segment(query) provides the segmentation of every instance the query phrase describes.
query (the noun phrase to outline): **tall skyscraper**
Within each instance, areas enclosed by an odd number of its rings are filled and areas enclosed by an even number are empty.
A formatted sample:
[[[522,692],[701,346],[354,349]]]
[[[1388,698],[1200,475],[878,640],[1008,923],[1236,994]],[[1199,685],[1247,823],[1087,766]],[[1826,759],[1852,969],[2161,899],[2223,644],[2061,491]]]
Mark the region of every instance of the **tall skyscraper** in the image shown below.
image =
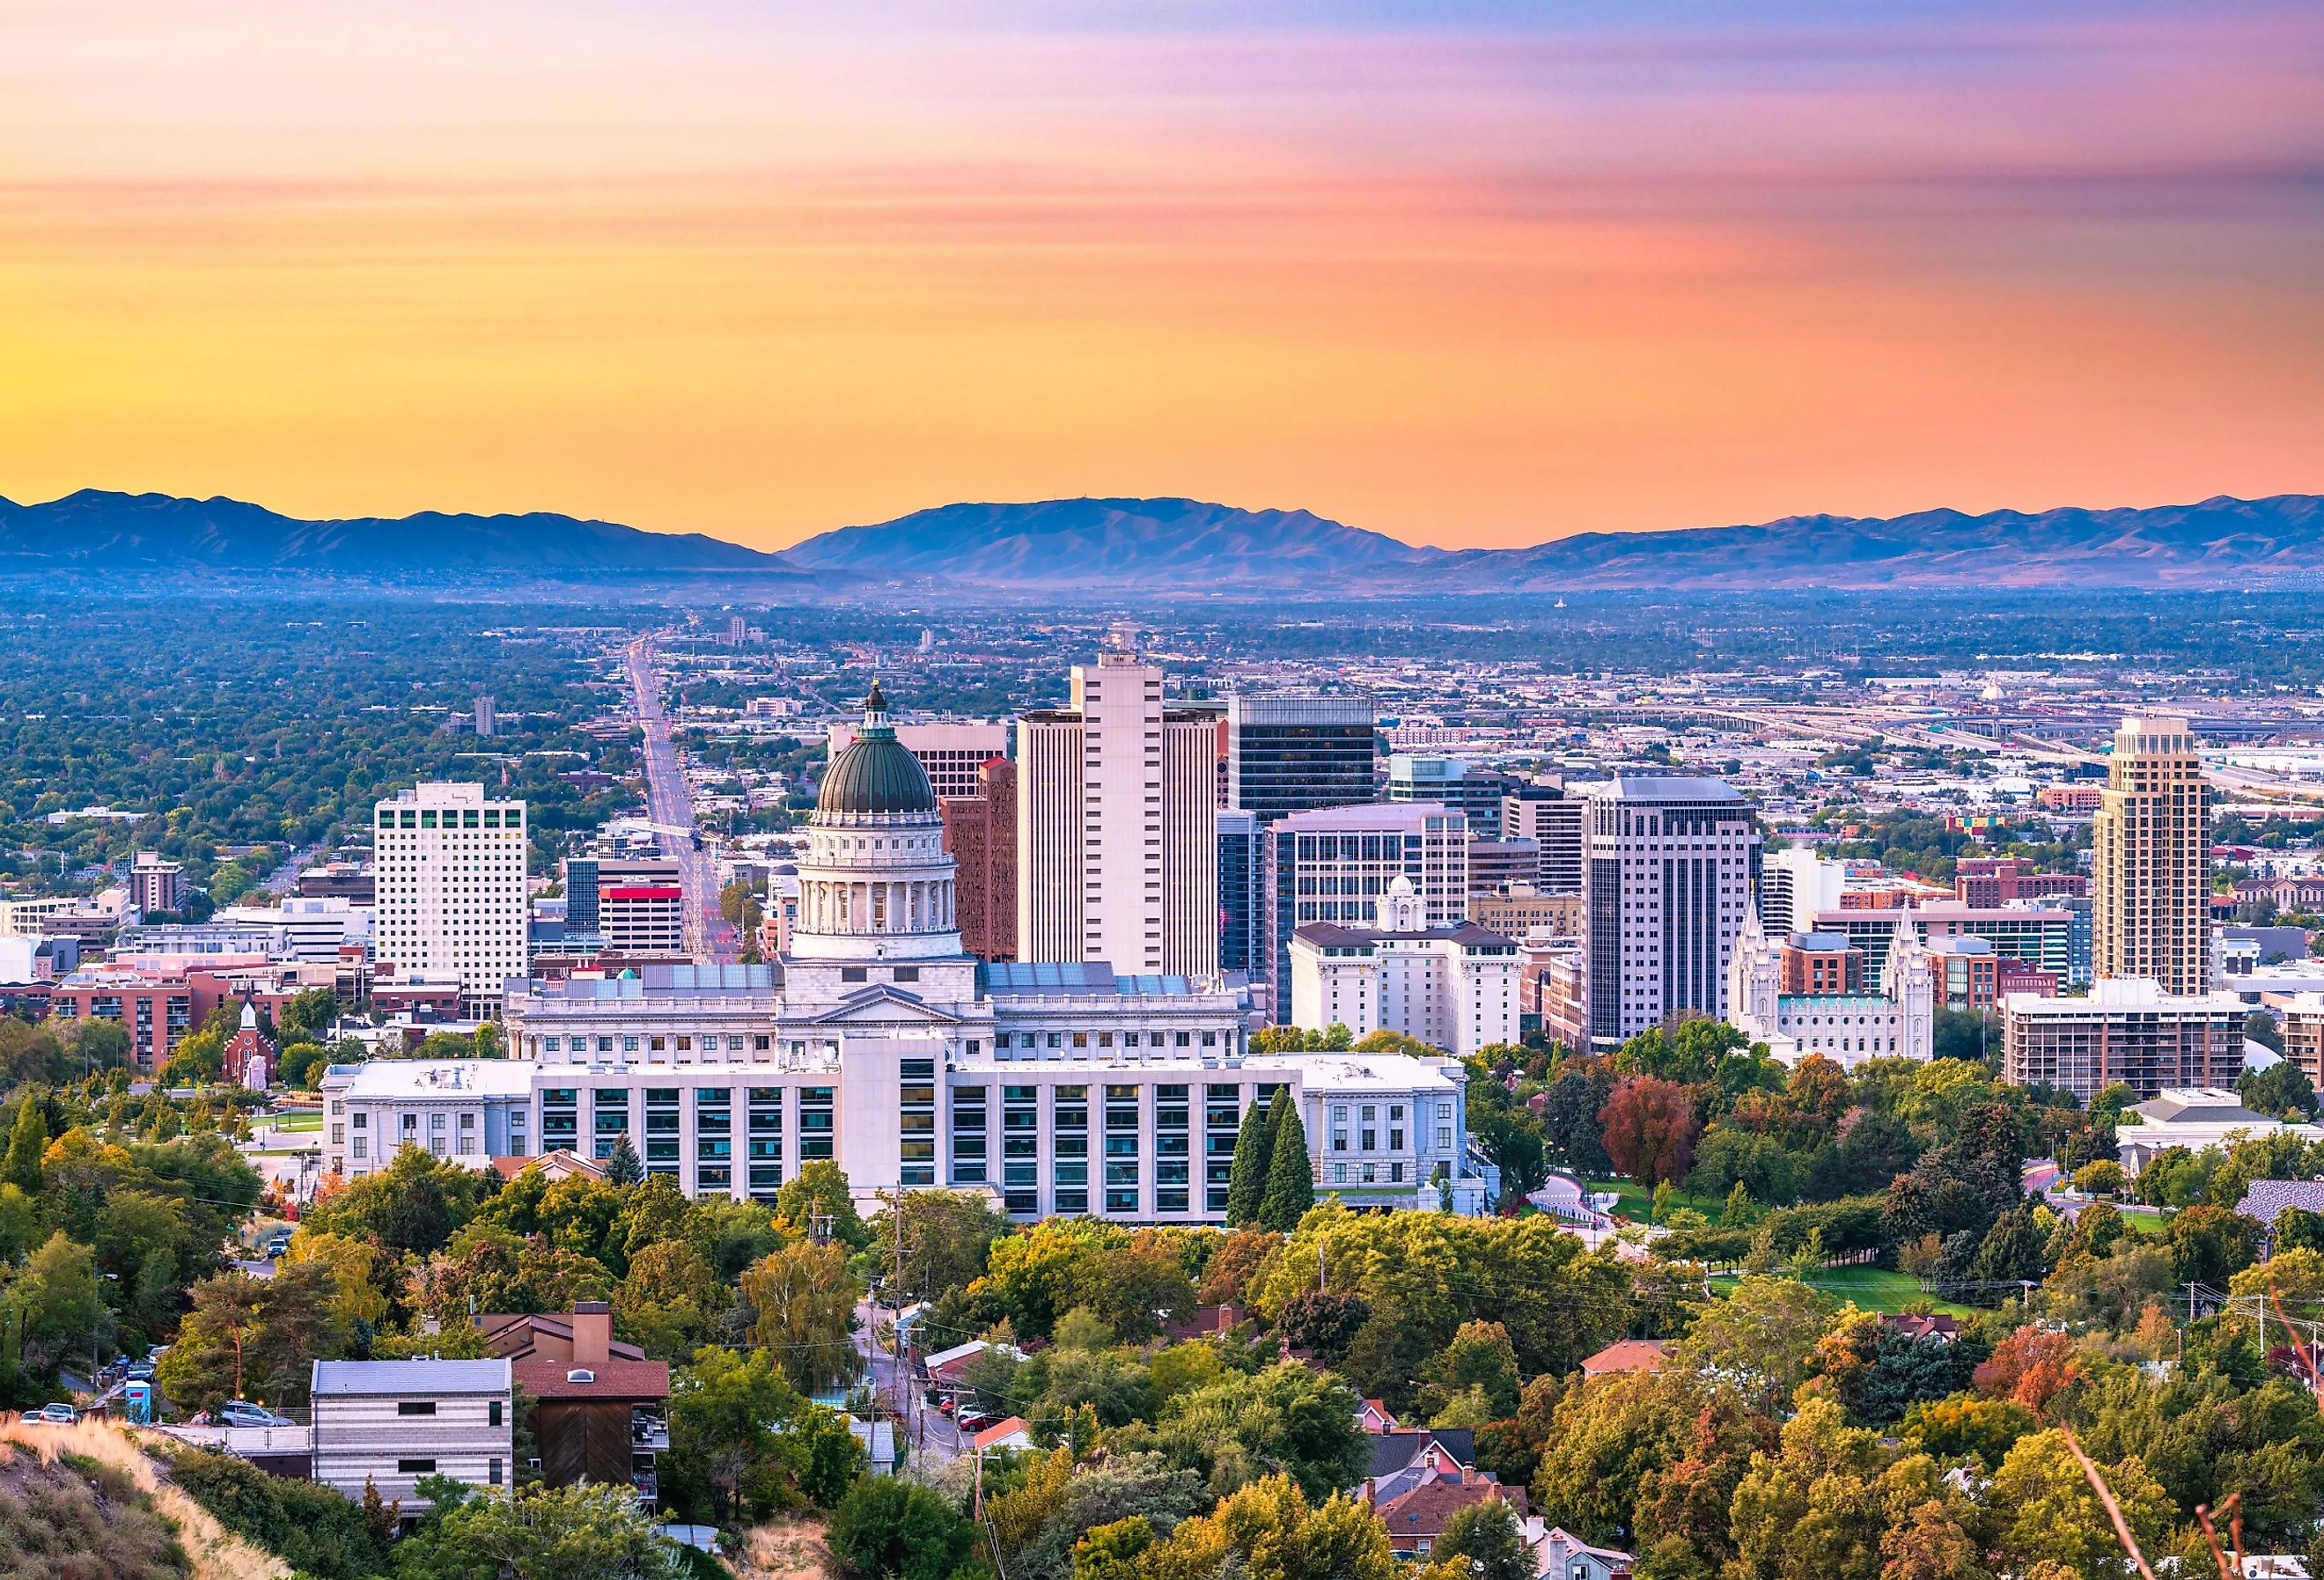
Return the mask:
[[[497,1016],[505,979],[529,975],[529,936],[525,887],[524,802],[487,799],[481,784],[427,782],[375,804],[376,948],[380,961],[431,971],[456,971],[459,976],[464,1015]]]
[[[940,802],[944,824],[944,846],[956,860],[956,911],[964,950],[988,961],[1017,959],[1017,878],[1018,798],[1016,764],[996,754],[979,767],[976,794],[944,798]]]
[[[1377,915],[1379,901],[1398,875],[1410,880],[1428,928],[1448,926],[1465,919],[1469,884],[1469,824],[1460,810],[1439,803],[1392,805],[1375,803],[1297,813],[1280,819],[1264,830],[1264,966],[1273,988],[1276,1019],[1287,1023],[1291,1003],[1290,943],[1298,928],[1313,921],[1366,927]]]
[[[2098,979],[2140,978],[2157,982],[2166,995],[2200,995],[2208,987],[2208,792],[2195,742],[2183,717],[2153,716],[2126,717],[2114,737],[2107,787],[2093,824],[2093,969]]]
[[[1226,722],[1227,806],[1253,813],[1262,826],[1293,813],[1375,799],[1375,712],[1370,698],[1359,696],[1237,695],[1229,698]]]
[[[475,699],[474,711],[475,734],[482,737],[489,737],[496,735],[496,716],[494,698],[487,694],[478,694]]]
[[[1578,894],[1583,891],[1582,844],[1586,802],[1578,793],[1569,794],[1560,783],[1523,782],[1508,789],[1502,796],[1500,832],[1503,838],[1531,838],[1540,845],[1540,867],[1536,888],[1544,894]]]
[[[1033,962],[1104,960],[1119,973],[1208,975],[1217,971],[1218,917],[1215,783],[1216,729],[1213,716],[1164,707],[1162,671],[1124,653],[1108,652],[1094,665],[1072,669],[1071,708],[1027,714],[1019,721],[1019,958]]]
[[[1256,812],[1231,808],[1217,813],[1218,875],[1220,905],[1219,966],[1225,971],[1264,972],[1264,829]]]
[[[1509,777],[1458,758],[1429,754],[1399,754],[1390,757],[1386,799],[1399,803],[1440,803],[1453,806],[1467,815],[1473,831],[1480,837],[1498,837],[1501,830],[1503,797],[1513,782]]]
[[[1599,1046],[1616,1044],[1684,1011],[1725,1017],[1728,968],[1737,935],[1755,906],[1762,841],[1740,793],[1721,781],[1692,777],[1618,775],[1615,779],[1578,787],[1591,802],[1586,844],[1588,906],[1585,919],[1591,1038]]]

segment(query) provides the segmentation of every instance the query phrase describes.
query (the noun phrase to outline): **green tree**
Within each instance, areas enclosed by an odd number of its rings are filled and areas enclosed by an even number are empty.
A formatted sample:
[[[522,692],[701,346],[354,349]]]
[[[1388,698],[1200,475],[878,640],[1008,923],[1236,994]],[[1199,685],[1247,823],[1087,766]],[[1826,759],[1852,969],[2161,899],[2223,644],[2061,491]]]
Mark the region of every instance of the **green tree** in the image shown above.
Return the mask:
[[[455,1575],[514,1575],[527,1580],[681,1580],[674,1548],[661,1539],[628,1486],[584,1483],[561,1487],[532,1486],[473,1499],[442,1515],[421,1539],[436,1548],[437,1562],[426,1567],[399,1552],[398,1568]]]
[[[774,1506],[782,1483],[792,1473],[777,1437],[778,1427],[798,1416],[803,1403],[770,1353],[761,1348],[742,1356],[718,1345],[706,1345],[673,1373],[669,1413],[671,1451],[666,1464],[706,1480],[722,1519],[747,1507],[761,1514]]]
[[[950,1502],[929,1488],[896,1477],[866,1477],[859,1480],[834,1511],[828,1538],[833,1555],[866,1580],[944,1580],[968,1557],[974,1534],[972,1528]]]
[[[775,1350],[793,1384],[810,1393],[853,1377],[860,1362],[852,1335],[854,1307],[863,1288],[849,1272],[844,1245],[800,1241],[772,1252],[741,1276],[741,1293],[757,1313],[751,1330],[753,1342]]]
[[[1370,1458],[1368,1440],[1355,1425],[1356,1396],[1337,1380],[1286,1361],[1250,1378],[1231,1372],[1169,1400],[1148,1435],[1133,1430],[1123,1437],[1123,1447],[1153,1447],[1175,1468],[1193,1469],[1217,1491],[1227,1491],[1255,1476],[1277,1473],[1290,1475],[1302,1489],[1316,1498],[1359,1483]]]
[[[1138,1515],[1090,1529],[1073,1548],[1072,1580],[1144,1580],[1139,1560],[1156,1540],[1152,1522],[1144,1515]]]
[[[345,1335],[336,1318],[337,1287],[329,1266],[310,1261],[281,1263],[272,1278],[261,1280],[235,1270],[205,1280],[192,1289],[193,1307],[158,1370],[157,1380],[169,1399],[189,1409],[212,1409],[234,1397],[238,1374],[242,1397],[295,1406],[305,1402],[314,1361],[338,1355]]]
[[[616,1187],[634,1187],[645,1179],[645,1173],[642,1163],[625,1134],[616,1138],[604,1163],[604,1178],[607,1184]]]
[[[1788,1279],[1752,1276],[1744,1278],[1726,1297],[1705,1307],[1676,1352],[1690,1369],[1729,1378],[1761,1412],[1773,1414],[1781,1409],[1806,1372],[1808,1360],[1824,1329],[1834,1303],[1806,1286]]]
[[[1010,1232],[1010,1222],[978,1194],[941,1190],[915,1190],[892,1194],[869,1224],[871,1256],[882,1270],[893,1270],[898,1233],[903,1239],[903,1287],[907,1298],[934,1300],[967,1287],[985,1272],[991,1243]],[[881,1298],[892,1303],[895,1292],[890,1290]]]
[[[41,1160],[50,1140],[39,1093],[28,1089],[20,1095],[5,1161],[0,1169],[6,1183],[13,1184],[30,1196],[39,1196],[45,1181]]]
[[[808,1160],[779,1189],[774,1206],[776,1219],[793,1234],[812,1237],[820,1234],[843,1243],[850,1252],[864,1250],[872,1242],[872,1233],[855,1210],[848,1178],[835,1161]]]
[[[1245,1110],[1237,1137],[1231,1169],[1226,1218],[1231,1226],[1258,1223],[1271,1164],[1272,1129],[1266,1115],[1255,1102]],[[1286,1101],[1278,1092],[1277,1102]]]
[[[1502,1498],[1490,1498],[1454,1512],[1444,1524],[1432,1548],[1432,1557],[1437,1564],[1457,1559],[1457,1574],[1478,1580],[1534,1580],[1535,1567],[1513,1506]]]
[[[1423,1391],[1422,1409],[1433,1411],[1472,1390],[1481,1391],[1489,1412],[1487,1421],[1508,1419],[1517,1409],[1520,1390],[1517,1361],[1507,1329],[1499,1322],[1473,1321],[1463,1324],[1452,1340],[1434,1356],[1424,1372],[1431,1388]]]
[[[1998,1546],[2012,1572],[2026,1574],[2052,1563],[2062,1573],[2092,1580],[2127,1580],[2137,1572],[2117,1542],[2107,1515],[2060,1431],[2051,1430],[2024,1437],[2011,1449],[1997,1473],[1988,1493],[1989,1505],[2005,1516]],[[2176,1513],[2166,1493],[2136,1457],[2100,1467],[2135,1539],[2144,1550],[2159,1557]]]
[[[1151,1580],[1194,1580],[1199,1576],[1236,1574],[1252,1580],[1391,1580],[1397,1568],[1384,1525],[1370,1509],[1339,1493],[1317,1504],[1288,1476],[1270,1475],[1248,1483],[1223,1499],[1210,1515],[1182,1521],[1167,1542],[1149,1549],[1144,1569]]]
[[[1259,1221],[1267,1227],[1289,1234],[1314,1204],[1314,1190],[1307,1139],[1300,1114],[1278,1089],[1277,1101],[1283,1108],[1279,1123],[1271,1125],[1270,1159],[1266,1191],[1259,1208]]]
[[[657,1357],[670,1358],[688,1354],[711,1338],[714,1326],[731,1302],[731,1292],[720,1283],[706,1259],[690,1243],[674,1239],[651,1243],[632,1257],[627,1273],[612,1296],[615,1314],[625,1335]]]

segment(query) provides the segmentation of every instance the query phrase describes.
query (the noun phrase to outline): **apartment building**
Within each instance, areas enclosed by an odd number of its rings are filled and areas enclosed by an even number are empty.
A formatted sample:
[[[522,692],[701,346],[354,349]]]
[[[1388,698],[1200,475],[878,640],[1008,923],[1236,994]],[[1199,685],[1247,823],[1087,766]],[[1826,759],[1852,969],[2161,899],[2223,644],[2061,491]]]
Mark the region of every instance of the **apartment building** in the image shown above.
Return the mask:
[[[1582,845],[1586,802],[1580,795],[1569,795],[1562,782],[1534,781],[1517,784],[1504,793],[1501,803],[1500,836],[1505,839],[1531,839],[1538,846],[1539,868],[1534,882],[1539,892],[1546,894],[1578,894],[1583,892]]]
[[[1397,877],[1408,878],[1422,902],[1425,924],[1434,928],[1467,919],[1470,830],[1465,815],[1443,803],[1358,805],[1293,814],[1277,820],[1263,832],[1263,918],[1265,932],[1260,968],[1268,972],[1276,1019],[1288,1021],[1291,1000],[1290,941],[1300,927],[1318,921],[1362,926],[1375,917],[1379,901]]]
[[[313,1477],[360,1502],[368,1483],[410,1518],[432,1506],[416,1492],[419,1480],[430,1475],[450,1476],[480,1490],[505,1489],[512,1483],[514,1418],[511,1363],[503,1359],[475,1360],[318,1361],[312,1363]]]
[[[1292,966],[1291,1024],[1314,1031],[1345,1024],[1358,1040],[1378,1030],[1392,1030],[1465,1057],[1494,1044],[1513,1043],[1518,1039],[1520,956],[1516,941],[1468,921],[1433,928],[1425,923],[1424,903],[1408,879],[1398,874],[1376,903],[1376,918],[1370,927],[1316,921],[1298,928],[1290,945]]]
[[[2168,1087],[2229,1087],[2242,1072],[2246,1006],[2234,993],[2171,994],[2150,978],[2099,978],[2086,998],[2053,998],[2015,993],[2002,997],[2004,1079],[2019,1086],[2044,1082],[2072,1092],[2086,1105],[2098,1091],[2117,1081],[2130,1086],[2143,1098],[2153,1098]]]
[[[2093,822],[2093,970],[2098,979],[2141,979],[2157,983],[2168,996],[2200,995],[2209,984],[2209,795],[2199,752],[2185,718],[2150,715],[2126,718],[2114,737],[2107,790]]]

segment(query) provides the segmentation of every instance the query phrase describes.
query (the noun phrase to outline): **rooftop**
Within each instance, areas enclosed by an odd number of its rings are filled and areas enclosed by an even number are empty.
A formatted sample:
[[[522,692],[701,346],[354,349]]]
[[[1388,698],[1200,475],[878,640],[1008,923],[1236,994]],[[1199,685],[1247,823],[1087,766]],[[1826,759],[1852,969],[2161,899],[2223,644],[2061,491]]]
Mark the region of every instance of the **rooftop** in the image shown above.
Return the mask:
[[[1388,831],[1416,833],[1423,831],[1425,819],[1430,817],[1462,818],[1464,830],[1467,814],[1445,803],[1430,800],[1396,803],[1362,803],[1294,813],[1279,819],[1272,826],[1272,832]]]
[[[355,1098],[466,1098],[470,1099],[530,1097],[535,1067],[530,1061],[508,1059],[432,1060],[374,1059],[355,1067],[331,1066],[330,1075],[348,1071],[344,1095]]]
[[[1723,780],[1673,774],[1640,774],[1627,771],[1618,772],[1611,780],[1569,784],[1568,792],[1634,802],[1688,803],[1692,802],[1740,803],[1744,799],[1741,792]]]
[[[317,1396],[368,1396],[427,1393],[438,1394],[475,1394],[507,1392],[511,1385],[511,1363],[505,1360],[414,1360],[385,1361],[318,1361],[313,1363],[312,1393]]]
[[[549,1359],[518,1360],[509,1363],[515,1380],[528,1394],[537,1399],[572,1401],[596,1400],[666,1400],[670,1395],[669,1367],[666,1362],[613,1357],[604,1360],[586,1362]]]

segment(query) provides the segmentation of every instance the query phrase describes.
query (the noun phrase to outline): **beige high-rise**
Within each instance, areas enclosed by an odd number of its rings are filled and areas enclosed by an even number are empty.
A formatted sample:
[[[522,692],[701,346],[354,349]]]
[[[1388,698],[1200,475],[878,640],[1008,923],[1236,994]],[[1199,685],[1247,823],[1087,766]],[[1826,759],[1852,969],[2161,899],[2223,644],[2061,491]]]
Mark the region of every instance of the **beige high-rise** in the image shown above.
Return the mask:
[[[1104,961],[1121,975],[1146,974],[1209,975],[1217,972],[1216,716],[1164,709],[1162,672],[1129,654],[1105,653],[1097,665],[1073,668],[1071,709],[1029,713],[1019,720],[1018,958],[1030,962]]]
[[[2108,784],[2094,822],[2093,968],[2096,977],[2152,979],[2172,996],[2201,994],[2208,984],[2208,793],[2194,739],[2181,716],[2126,717],[2115,736]]]

